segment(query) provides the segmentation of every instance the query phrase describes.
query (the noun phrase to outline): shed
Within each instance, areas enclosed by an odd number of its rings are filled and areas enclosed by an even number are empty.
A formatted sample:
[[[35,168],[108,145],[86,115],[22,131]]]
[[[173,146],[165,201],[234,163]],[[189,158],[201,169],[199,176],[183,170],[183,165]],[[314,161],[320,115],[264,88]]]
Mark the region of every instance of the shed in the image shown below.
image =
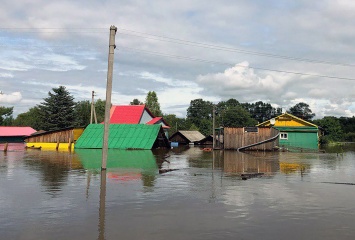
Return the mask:
[[[265,126],[272,127],[280,131],[279,140],[279,146],[284,148],[305,149],[318,149],[319,135],[319,130],[318,126],[314,124],[297,117],[289,113],[284,113],[272,119],[266,121],[257,125],[258,126]]]
[[[84,131],[84,127],[70,127],[62,129],[50,131],[40,131],[29,136],[25,139],[27,147],[32,147],[39,148],[46,150],[54,150],[59,149],[64,150],[73,149],[72,143],[75,143]]]
[[[1,126],[0,129],[0,150],[23,150],[25,147],[25,138],[30,135],[36,132],[37,131],[30,127],[19,127],[9,126],[11,127],[5,126]]]
[[[170,147],[169,143],[164,133],[161,125],[132,124],[109,124],[109,130],[108,149],[149,149],[161,147]],[[83,133],[77,141],[75,145],[75,149],[101,149],[103,145],[104,124],[90,124]]]
[[[205,138],[205,137],[203,134],[198,131],[178,131],[176,132],[168,139],[172,142],[177,142],[180,144],[199,144],[197,143]]]

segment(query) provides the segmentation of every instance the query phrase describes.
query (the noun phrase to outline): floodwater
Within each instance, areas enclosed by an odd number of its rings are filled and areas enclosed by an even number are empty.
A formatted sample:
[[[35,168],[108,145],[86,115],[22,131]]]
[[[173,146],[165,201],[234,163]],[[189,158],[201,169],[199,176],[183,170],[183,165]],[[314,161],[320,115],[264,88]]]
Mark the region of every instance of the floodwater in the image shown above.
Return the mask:
[[[222,151],[206,152],[198,148],[179,148],[163,151],[110,151],[106,173],[100,171],[101,150],[83,150],[72,153],[34,150],[7,152],[0,152],[0,239],[152,239],[156,240],[197,239],[355,239],[355,144],[348,144],[341,147],[329,148],[326,153],[299,153],[283,152],[269,153],[257,152],[241,153],[233,151]],[[241,174],[251,173],[244,181]]]

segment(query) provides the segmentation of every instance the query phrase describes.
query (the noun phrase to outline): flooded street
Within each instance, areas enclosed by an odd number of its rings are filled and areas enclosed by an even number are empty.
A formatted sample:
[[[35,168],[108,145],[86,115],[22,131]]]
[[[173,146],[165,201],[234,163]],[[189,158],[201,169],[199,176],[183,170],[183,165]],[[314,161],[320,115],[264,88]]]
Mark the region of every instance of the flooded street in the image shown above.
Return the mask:
[[[73,153],[63,152],[32,150],[0,153],[0,239],[167,239],[171,240],[178,239],[355,239],[355,144],[348,144],[340,147],[326,149],[326,153],[258,152],[243,153],[232,151],[205,152],[196,147],[188,148],[179,148],[163,151],[110,151],[106,174],[100,175],[101,150],[80,150]],[[247,180],[242,180],[243,176],[247,176]]]

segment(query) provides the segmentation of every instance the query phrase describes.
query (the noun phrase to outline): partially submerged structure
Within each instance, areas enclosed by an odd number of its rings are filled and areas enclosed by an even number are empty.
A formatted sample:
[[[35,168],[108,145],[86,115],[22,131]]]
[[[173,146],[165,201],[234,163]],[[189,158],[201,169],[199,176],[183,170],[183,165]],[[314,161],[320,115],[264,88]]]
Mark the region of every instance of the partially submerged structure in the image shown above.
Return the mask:
[[[108,148],[111,149],[149,149],[163,147],[170,147],[169,142],[164,133],[162,126],[159,124],[155,125],[137,124],[110,124],[109,129]],[[103,145],[104,124],[90,124],[85,130],[81,136],[77,141],[75,145],[75,149],[101,149]]]
[[[168,139],[172,142],[178,142],[178,143],[183,145],[192,144],[198,144],[201,140],[205,139],[205,136],[203,134],[198,131],[178,131],[176,132]]]
[[[25,139],[27,148],[40,148],[43,150],[74,150],[74,144],[78,139],[84,131],[84,127],[70,127],[64,129],[49,131],[41,131],[37,133],[33,134]]]
[[[259,127],[271,127],[278,130],[280,132],[279,139],[279,146],[284,148],[305,149],[318,149],[319,137],[319,130],[318,126],[314,124],[297,117],[289,113],[284,113],[272,119],[266,121],[257,125]]]
[[[37,131],[30,127],[15,127],[1,126],[0,129],[0,150],[23,150],[25,147],[25,138],[36,132]]]
[[[154,116],[150,110],[144,105],[113,105],[110,110],[110,119],[109,124],[141,124],[154,125],[156,124],[161,125],[167,137],[169,136],[167,131],[170,127],[166,121],[162,117],[158,117]]]

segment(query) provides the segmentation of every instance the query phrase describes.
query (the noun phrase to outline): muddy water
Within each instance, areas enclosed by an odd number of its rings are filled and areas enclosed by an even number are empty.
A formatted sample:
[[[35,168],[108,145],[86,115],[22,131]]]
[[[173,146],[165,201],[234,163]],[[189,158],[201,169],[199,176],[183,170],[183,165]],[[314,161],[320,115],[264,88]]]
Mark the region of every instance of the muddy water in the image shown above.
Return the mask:
[[[106,173],[102,174],[99,169],[101,152],[96,150],[82,150],[74,153],[31,150],[23,152],[0,152],[0,239],[182,239],[355,239],[355,145],[350,144],[341,147],[329,148],[326,153],[291,153],[287,152],[269,153],[252,152],[247,154],[230,151],[205,152],[198,148],[180,148],[167,151],[110,151]]]

